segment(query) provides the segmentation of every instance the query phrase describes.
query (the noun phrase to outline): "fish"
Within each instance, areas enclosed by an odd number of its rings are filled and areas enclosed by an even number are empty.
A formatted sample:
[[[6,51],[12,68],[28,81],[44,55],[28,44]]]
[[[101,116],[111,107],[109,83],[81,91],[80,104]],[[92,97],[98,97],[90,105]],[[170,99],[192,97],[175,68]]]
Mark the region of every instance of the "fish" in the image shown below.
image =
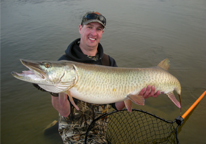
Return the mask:
[[[38,61],[26,60],[20,59],[22,64],[30,70],[22,71],[22,73],[12,72],[11,73],[14,77],[20,80],[28,82],[37,84],[46,91],[54,93],[63,93],[68,95],[74,106],[78,109],[75,105],[73,98],[75,98],[89,103],[98,104],[106,104],[124,101],[125,105],[129,112],[133,111],[132,110],[132,102],[139,105],[145,105],[145,98],[139,94],[142,89],[150,85],[155,87],[155,91],[159,91],[167,95],[172,102],[179,108],[181,108],[181,87],[180,83],[177,78],[168,72],[170,66],[170,62],[168,58],[167,58],[162,61],[156,66],[147,68],[135,68],[113,67],[98,65],[91,64],[87,64],[71,61]],[[179,97],[179,101],[175,98],[174,90]]]

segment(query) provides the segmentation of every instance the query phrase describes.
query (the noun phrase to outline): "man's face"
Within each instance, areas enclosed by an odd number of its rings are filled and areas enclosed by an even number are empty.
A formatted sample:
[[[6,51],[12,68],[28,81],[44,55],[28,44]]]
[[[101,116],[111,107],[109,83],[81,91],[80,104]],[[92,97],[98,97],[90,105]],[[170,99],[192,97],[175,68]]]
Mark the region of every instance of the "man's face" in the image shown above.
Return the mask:
[[[86,25],[79,25],[79,32],[81,36],[81,45],[83,45],[87,47],[98,47],[98,42],[99,44],[102,35],[104,31],[103,26],[100,24],[96,22],[91,22],[93,23],[90,23]]]

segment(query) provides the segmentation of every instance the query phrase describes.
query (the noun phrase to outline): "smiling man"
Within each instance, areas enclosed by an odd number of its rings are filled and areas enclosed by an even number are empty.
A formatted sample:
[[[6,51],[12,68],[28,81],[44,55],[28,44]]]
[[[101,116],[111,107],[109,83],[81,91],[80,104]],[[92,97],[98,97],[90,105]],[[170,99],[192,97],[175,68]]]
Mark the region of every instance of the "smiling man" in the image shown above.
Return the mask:
[[[68,47],[65,52],[65,54],[60,57],[59,60],[67,60],[85,63],[103,65],[117,67],[116,63],[114,59],[108,55],[104,54],[102,44],[101,46],[100,41],[106,25],[106,18],[98,12],[87,12],[82,19],[81,25],[79,25],[79,32],[81,37],[73,41]],[[67,95],[60,93],[62,94],[52,94],[51,98],[53,107],[58,111],[60,115],[59,124],[59,132],[61,136],[64,143],[83,143],[84,139],[84,134],[88,127],[91,121],[92,120],[108,110],[109,106],[107,105],[101,105],[91,104],[75,99],[74,98],[75,108],[71,103]],[[151,97],[155,97],[159,95],[159,91],[155,93],[155,88],[149,86],[143,89],[140,93],[145,98]],[[125,107],[124,102],[120,102],[113,104],[109,105],[115,109],[120,110]],[[103,143],[101,135],[96,135],[90,139],[95,143],[96,140],[100,143]],[[107,119],[105,119],[98,125],[102,128],[105,128]]]
[[[96,22],[92,22],[85,25],[79,25],[79,32],[81,36],[80,44],[79,46],[84,54],[91,55],[96,55],[98,46],[99,43],[102,35],[104,31],[103,26],[100,24]]]

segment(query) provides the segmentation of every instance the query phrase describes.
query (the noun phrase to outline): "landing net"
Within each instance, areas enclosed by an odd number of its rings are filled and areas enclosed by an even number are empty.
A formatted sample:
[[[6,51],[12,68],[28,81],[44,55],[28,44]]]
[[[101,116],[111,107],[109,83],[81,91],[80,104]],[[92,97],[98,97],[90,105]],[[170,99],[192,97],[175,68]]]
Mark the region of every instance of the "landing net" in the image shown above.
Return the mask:
[[[103,115],[94,120],[90,125],[87,131],[85,138],[85,143],[94,143],[92,142],[99,143],[97,142],[102,143],[128,144],[126,143],[135,144],[141,144],[150,143],[154,144],[158,143],[167,144],[169,143],[174,144],[178,143],[177,132],[177,126],[176,121],[167,121],[161,118],[147,112],[141,110],[135,109],[132,110],[132,112],[128,112],[125,108],[124,110],[118,111],[114,111]],[[107,123],[107,127],[106,131],[102,131],[98,127],[98,123],[104,119],[109,119]],[[95,137],[90,137],[94,135],[94,131],[98,131],[97,135],[101,135],[102,142],[98,139],[99,140],[95,140]]]
[[[132,112],[128,112],[126,109],[119,111],[115,111],[101,115],[101,116],[93,120],[89,126],[85,135],[85,144],[93,143],[124,144],[151,144],[179,144],[178,135],[178,128],[183,122],[186,117],[199,102],[203,98],[206,93],[206,90],[193,104],[182,116],[178,116],[174,121],[169,121],[147,112],[143,111],[144,110],[133,109]],[[105,121],[106,125],[106,129],[101,128],[100,121]]]

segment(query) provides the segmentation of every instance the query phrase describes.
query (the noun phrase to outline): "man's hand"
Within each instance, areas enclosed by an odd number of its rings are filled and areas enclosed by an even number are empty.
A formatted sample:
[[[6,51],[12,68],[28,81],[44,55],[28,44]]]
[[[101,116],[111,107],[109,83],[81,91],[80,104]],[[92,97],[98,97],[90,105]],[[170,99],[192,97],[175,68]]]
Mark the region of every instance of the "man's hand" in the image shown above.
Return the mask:
[[[53,106],[60,114],[61,115],[65,117],[67,117],[70,113],[70,102],[69,102],[66,94],[62,93],[60,93],[58,97],[51,96],[52,104]]]
[[[143,88],[140,92],[140,93],[138,94],[142,96],[146,99],[150,97],[157,97],[160,93],[160,91],[157,91],[155,94],[155,87],[153,86],[148,85],[147,88]],[[115,103],[115,105],[118,111],[119,110],[120,110],[124,108],[125,106],[124,101],[120,102]]]
[[[160,91],[157,91],[155,94],[155,87],[153,86],[148,85],[147,88],[143,88],[140,92],[140,93],[138,94],[142,96],[146,99],[150,97],[157,97],[160,93]]]

